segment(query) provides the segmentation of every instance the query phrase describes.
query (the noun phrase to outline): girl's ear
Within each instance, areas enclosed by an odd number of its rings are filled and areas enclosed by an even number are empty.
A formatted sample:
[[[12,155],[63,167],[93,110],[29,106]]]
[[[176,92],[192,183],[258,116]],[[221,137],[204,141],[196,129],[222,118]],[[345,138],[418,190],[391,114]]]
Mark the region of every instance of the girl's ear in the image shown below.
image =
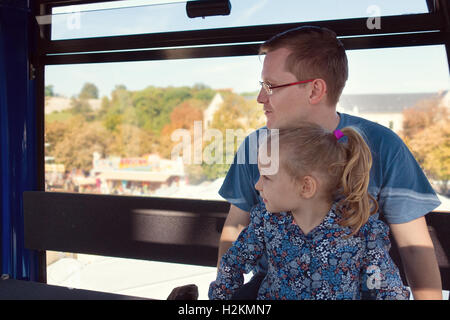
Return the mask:
[[[318,183],[316,179],[314,177],[310,176],[303,176],[299,182],[299,190],[301,197],[308,199],[312,198],[316,193],[317,191]]]

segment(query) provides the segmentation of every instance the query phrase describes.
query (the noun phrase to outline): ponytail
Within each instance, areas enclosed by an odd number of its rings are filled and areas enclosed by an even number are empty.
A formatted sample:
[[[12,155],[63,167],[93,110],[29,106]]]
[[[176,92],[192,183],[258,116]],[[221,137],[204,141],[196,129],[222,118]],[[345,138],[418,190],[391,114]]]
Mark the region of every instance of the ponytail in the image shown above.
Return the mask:
[[[350,227],[352,231],[351,235],[354,235],[369,218],[373,214],[378,210],[377,200],[368,193],[368,189],[370,174],[370,170],[372,163],[372,158],[370,150],[363,138],[355,129],[348,127],[341,131],[347,139],[347,143],[336,142],[346,151],[346,162],[335,163],[334,166],[343,166],[342,176],[340,180],[339,189],[340,193],[343,198],[339,201],[337,206],[344,219],[339,223],[343,226]]]
[[[368,192],[369,179],[372,162],[371,152],[363,138],[355,129],[348,127],[341,130],[337,130],[332,133],[316,124],[307,122],[300,122],[295,128],[279,130],[279,141],[280,151],[283,155],[280,162],[292,179],[296,180],[314,171],[322,174],[325,179],[321,179],[321,188],[328,202],[337,202],[336,208],[341,217],[339,224],[352,229],[351,236],[358,232],[362,225],[366,223],[370,216],[378,210],[378,205],[376,201]],[[342,141],[344,137],[348,140]]]

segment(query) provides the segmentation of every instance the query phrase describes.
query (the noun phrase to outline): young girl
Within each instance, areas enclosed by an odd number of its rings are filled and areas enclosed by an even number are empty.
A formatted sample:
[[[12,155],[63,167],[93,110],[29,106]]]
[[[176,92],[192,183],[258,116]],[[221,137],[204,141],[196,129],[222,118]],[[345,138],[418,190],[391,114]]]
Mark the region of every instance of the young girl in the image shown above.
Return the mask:
[[[261,160],[262,148],[268,148],[271,142],[263,143],[259,150],[258,164],[260,177],[256,185],[266,207],[258,205],[251,209],[251,221],[222,259],[216,280],[210,284],[209,295],[210,299],[230,299],[233,294],[243,283],[243,274],[251,271],[264,254],[268,260],[268,271],[258,291],[258,299],[409,299],[409,292],[403,285],[397,268],[389,256],[390,245],[387,226],[374,215],[378,208],[376,201],[367,191],[372,160],[369,148],[358,132],[351,128],[329,132],[317,125],[309,123],[303,123],[295,129],[279,130],[279,168],[275,174]]]

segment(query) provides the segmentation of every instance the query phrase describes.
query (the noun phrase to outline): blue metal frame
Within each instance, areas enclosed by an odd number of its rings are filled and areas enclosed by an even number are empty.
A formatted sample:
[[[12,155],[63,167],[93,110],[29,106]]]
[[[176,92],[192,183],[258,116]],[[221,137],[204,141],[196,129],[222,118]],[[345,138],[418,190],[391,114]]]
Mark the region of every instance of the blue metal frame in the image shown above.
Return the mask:
[[[35,80],[30,80],[30,72],[29,55],[34,49],[31,28],[31,11],[26,0],[0,0],[0,150],[1,208],[0,215],[1,237],[1,274],[8,274],[11,278],[37,281],[38,274],[38,253],[24,248],[24,227],[22,195],[24,191],[37,190],[37,167],[36,100]]]

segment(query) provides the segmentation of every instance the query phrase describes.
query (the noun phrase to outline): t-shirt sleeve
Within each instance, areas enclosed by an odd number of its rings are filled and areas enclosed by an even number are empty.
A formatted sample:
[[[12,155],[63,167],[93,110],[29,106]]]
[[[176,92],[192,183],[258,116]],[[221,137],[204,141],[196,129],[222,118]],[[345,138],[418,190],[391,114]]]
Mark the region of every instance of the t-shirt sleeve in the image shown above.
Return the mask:
[[[405,144],[397,136],[392,140],[393,144],[390,146],[395,152],[391,158],[386,160],[386,166],[383,172],[383,182],[381,186],[378,200],[381,212],[385,217],[387,222],[391,224],[405,223],[425,215],[440,205],[440,201],[414,157]]]
[[[255,188],[255,185],[259,176],[259,172],[257,168],[257,145],[253,142],[252,135],[256,135],[255,131],[243,141],[234,157],[234,160],[229,169],[222,185],[218,193],[226,200],[233,205],[245,211],[250,212],[250,209],[259,202],[258,199],[259,195]]]

